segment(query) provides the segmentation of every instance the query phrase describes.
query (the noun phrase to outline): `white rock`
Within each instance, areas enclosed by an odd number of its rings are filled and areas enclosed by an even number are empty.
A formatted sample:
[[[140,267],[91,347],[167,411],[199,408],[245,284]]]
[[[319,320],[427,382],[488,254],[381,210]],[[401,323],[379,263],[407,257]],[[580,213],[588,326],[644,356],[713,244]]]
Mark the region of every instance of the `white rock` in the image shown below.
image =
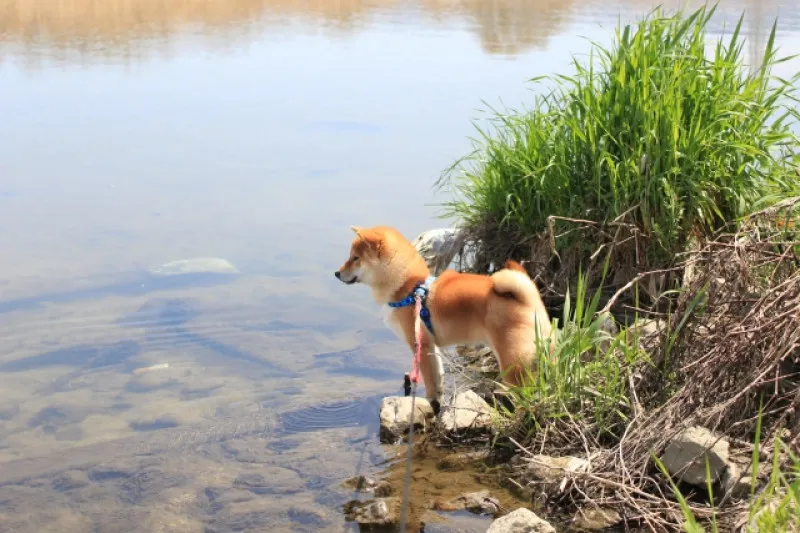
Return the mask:
[[[698,426],[694,426],[684,430],[670,440],[660,459],[669,473],[678,479],[691,484],[702,487],[706,486],[706,457],[708,459],[712,484],[720,479],[729,465],[729,444],[726,439],[720,438],[705,428]]]
[[[443,428],[447,431],[452,433],[473,432],[491,432],[493,428],[493,422],[496,412],[487,402],[471,389],[456,395],[451,405],[442,409],[441,422]]]
[[[548,522],[542,519],[530,510],[524,508],[520,508],[508,514],[493,521],[486,533],[556,533],[555,528]]]
[[[408,432],[411,422],[411,413],[412,397],[391,396],[383,399],[380,408],[380,441],[386,443],[393,443]],[[414,431],[424,431],[429,428],[431,419],[434,415],[433,410],[427,399],[416,397],[414,405]]]
[[[227,274],[236,274],[240,272],[235,266],[226,259],[210,257],[204,258],[195,258],[172,261],[161,265],[152,267],[148,269],[150,274],[160,276],[168,276],[172,275],[204,273]]]
[[[432,273],[435,277],[448,267],[463,246],[463,242],[459,230],[452,228],[441,228],[423,232],[414,239],[413,244],[420,254],[425,260]]]

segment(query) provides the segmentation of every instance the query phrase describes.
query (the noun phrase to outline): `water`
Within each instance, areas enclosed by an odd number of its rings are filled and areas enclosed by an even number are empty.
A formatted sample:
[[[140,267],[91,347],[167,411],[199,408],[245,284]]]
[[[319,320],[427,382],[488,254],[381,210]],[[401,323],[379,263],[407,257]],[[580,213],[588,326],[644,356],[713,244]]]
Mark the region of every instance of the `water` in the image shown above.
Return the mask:
[[[377,443],[377,406],[382,396],[398,393],[410,358],[381,323],[366,291],[340,285],[331,274],[346,255],[351,225],[393,224],[409,236],[440,224],[432,185],[440,171],[467,152],[484,104],[518,106],[529,98],[528,78],[566,69],[570,54],[588,50],[586,38],[606,40],[617,19],[644,14],[655,2],[435,0],[402,1],[242,0],[0,0],[0,369],[0,530],[17,532],[214,531],[340,531],[346,528],[339,506],[351,496],[340,483],[352,474],[377,472],[390,452]],[[746,7],[753,57],[766,38],[773,17],[780,12],[779,41],[785,53],[800,53],[800,18],[790,1],[721,1],[721,20],[732,21]],[[234,273],[158,276],[147,269],[173,260],[220,256],[237,267]],[[437,531],[481,531],[487,521],[456,516],[435,526]]]

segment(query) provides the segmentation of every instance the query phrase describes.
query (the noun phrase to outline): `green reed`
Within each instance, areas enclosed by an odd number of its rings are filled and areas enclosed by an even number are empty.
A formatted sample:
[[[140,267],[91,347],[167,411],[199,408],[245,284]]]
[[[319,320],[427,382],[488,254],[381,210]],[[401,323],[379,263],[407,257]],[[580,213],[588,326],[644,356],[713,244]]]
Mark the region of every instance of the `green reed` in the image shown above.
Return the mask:
[[[444,205],[445,215],[460,218],[467,228],[495,228],[507,235],[531,236],[544,231],[550,215],[608,222],[627,212],[630,219],[654,244],[650,252],[665,260],[682,248],[689,233],[706,232],[765,204],[798,192],[797,153],[800,142],[791,129],[798,119],[793,85],[800,75],[784,80],[772,74],[773,66],[792,58],[776,56],[774,24],[759,67],[747,69],[742,61],[743,41],[741,34],[743,15],[730,35],[707,46],[706,28],[716,8],[704,7],[686,16],[681,12],[667,17],[658,8],[633,26],[617,27],[611,48],[592,43],[587,64],[572,59],[573,74],[548,76],[534,80],[539,83],[552,82],[528,112],[503,114],[492,109],[492,131],[479,128],[474,152],[456,162],[438,181],[440,187],[450,183],[457,197]],[[566,248],[575,243],[566,238],[559,245]]]

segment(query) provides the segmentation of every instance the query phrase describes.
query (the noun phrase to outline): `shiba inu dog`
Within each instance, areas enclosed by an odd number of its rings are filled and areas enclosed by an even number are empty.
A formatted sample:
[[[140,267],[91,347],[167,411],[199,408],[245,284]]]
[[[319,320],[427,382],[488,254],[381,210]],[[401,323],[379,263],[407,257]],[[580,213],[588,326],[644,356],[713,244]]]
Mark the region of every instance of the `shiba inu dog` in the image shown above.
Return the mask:
[[[427,290],[427,296],[423,296],[422,343],[420,367],[427,397],[437,413],[443,392],[443,364],[437,348],[461,344],[483,343],[491,347],[497,358],[505,382],[510,385],[519,385],[527,368],[531,368],[536,350],[536,336],[549,339],[551,327],[550,319],[536,285],[520,264],[512,260],[506,261],[504,268],[490,275],[460,273],[454,270],[446,270],[427,287],[430,274],[427,264],[410,241],[394,228],[385,226],[366,228],[351,226],[356,235],[351,244],[349,257],[334,275],[345,284],[361,283],[370,287],[375,301],[383,307],[385,323],[414,351],[416,343],[414,293],[420,286]]]

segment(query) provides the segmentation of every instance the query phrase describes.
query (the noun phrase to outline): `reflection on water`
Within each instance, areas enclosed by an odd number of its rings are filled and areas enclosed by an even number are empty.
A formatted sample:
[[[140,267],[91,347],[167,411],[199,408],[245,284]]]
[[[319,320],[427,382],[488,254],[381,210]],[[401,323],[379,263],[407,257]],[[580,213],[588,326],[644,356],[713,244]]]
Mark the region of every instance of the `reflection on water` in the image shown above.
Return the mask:
[[[573,2],[569,0],[421,0],[417,10],[396,9],[405,5],[397,0],[349,0],[332,2],[325,0],[186,0],[178,2],[167,0],[71,0],[60,2],[39,2],[35,0],[1,0],[0,34],[20,46],[29,59],[40,53],[43,46],[69,53],[138,57],[148,49],[166,48],[165,41],[182,30],[191,29],[223,48],[243,39],[252,38],[264,31],[281,31],[289,22],[339,35],[351,34],[387,20],[399,23],[422,16],[444,24],[465,24],[477,35],[483,48],[490,53],[514,54],[531,47],[545,45],[549,36],[557,31],[568,18]]]
[[[399,393],[409,354],[383,326],[366,291],[341,286],[331,275],[349,245],[349,224],[389,223],[411,236],[435,223],[430,187],[438,172],[467,150],[470,122],[483,99],[515,105],[528,99],[525,79],[564,69],[571,54],[586,50],[585,37],[605,40],[618,15],[629,18],[651,9],[651,1],[523,0],[59,0],[0,0],[0,250],[0,531],[103,532],[343,531],[340,505],[353,496],[340,483],[349,476],[378,472],[389,451],[377,443],[377,410],[381,397]],[[722,1],[720,19],[730,21],[746,6],[752,17],[745,27],[755,58],[773,17],[780,11],[779,41],[787,54],[799,52],[800,19],[789,1]],[[150,266],[187,258],[222,256],[236,265],[236,274],[200,273],[160,277]],[[486,519],[453,517],[434,530],[483,531]]]
[[[535,47],[545,47],[550,36],[556,34],[574,18],[615,16],[621,6],[630,2],[601,7],[592,2],[568,0],[421,0],[416,7],[397,0],[229,0],[68,0],[56,2],[42,2],[35,0],[0,0],[0,34],[8,44],[18,45],[28,60],[34,60],[46,47],[51,58],[68,59],[70,54],[109,55],[134,59],[156,50],[169,53],[168,40],[186,30],[201,36],[221,49],[229,48],[236,42],[256,38],[264,32],[295,31],[301,32],[316,29],[335,35],[349,35],[387,21],[401,25],[422,15],[428,22],[450,25],[463,24],[477,36],[483,49],[492,54],[514,55]],[[723,3],[723,8],[747,9],[757,16],[764,10],[774,11],[780,0],[730,0]],[[684,1],[669,0],[660,3],[666,7],[698,6],[704,3],[699,0]],[[651,7],[649,0],[630,0],[638,13]]]

